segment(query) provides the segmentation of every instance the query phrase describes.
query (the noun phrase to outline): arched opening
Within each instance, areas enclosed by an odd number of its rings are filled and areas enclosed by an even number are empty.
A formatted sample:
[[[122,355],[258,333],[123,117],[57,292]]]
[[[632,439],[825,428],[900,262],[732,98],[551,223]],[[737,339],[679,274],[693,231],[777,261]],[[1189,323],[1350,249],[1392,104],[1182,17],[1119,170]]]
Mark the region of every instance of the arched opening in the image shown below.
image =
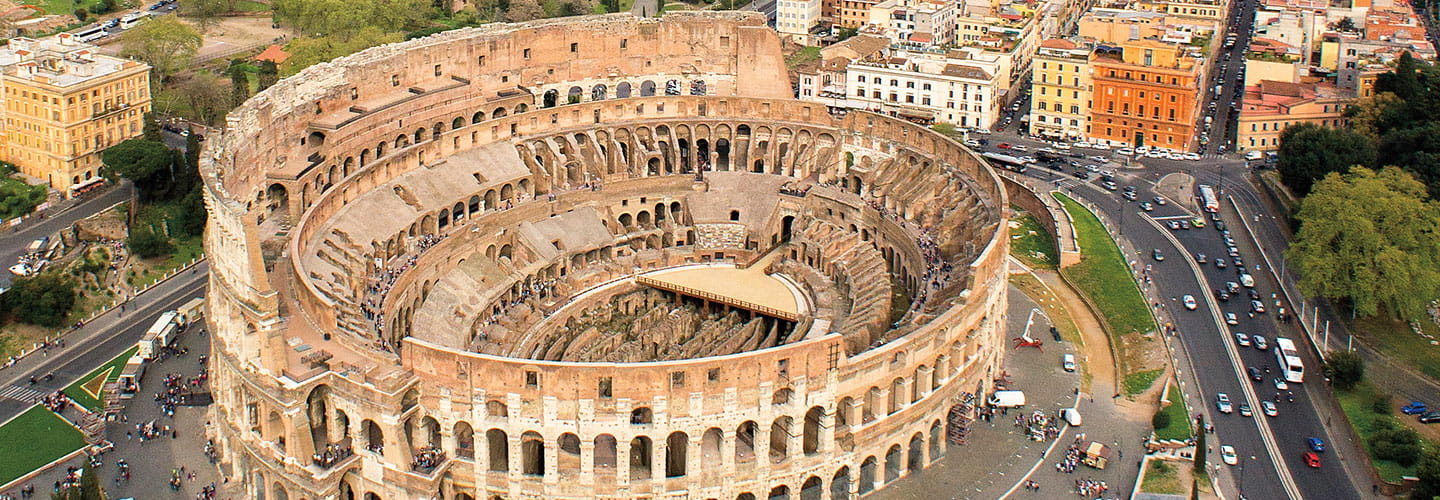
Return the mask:
[[[841,467],[833,477],[830,487],[831,500],[849,500],[850,479],[849,475],[851,470],[847,467]]]
[[[622,82],[616,86],[616,98],[627,98],[631,97],[631,84],[627,82]]]
[[[941,421],[937,419],[933,423],[930,430],[929,442],[930,450],[930,454],[929,458],[932,463],[942,457],[944,452],[942,441],[942,428]]]
[[[563,433],[557,441],[558,452],[556,456],[557,471],[563,478],[568,477],[577,477],[581,470],[581,454],[580,441],[577,435],[572,433]]]
[[[782,218],[781,241],[789,241],[792,236],[793,225],[795,218],[794,216],[786,216]]]
[[[780,485],[773,488],[768,495],[769,500],[788,500],[790,496],[790,490],[788,486]]]
[[[650,438],[645,436],[639,436],[632,440],[630,446],[630,476],[632,480],[647,480],[651,478],[652,456],[652,442]]]
[[[604,100],[608,98],[608,88],[604,83],[593,85],[591,92],[591,97],[592,101]]]
[[[365,441],[364,445],[366,450],[377,453],[383,453],[384,443],[385,445],[383,431],[371,420],[366,420],[362,421],[362,426],[361,433]]]
[[[475,443],[474,431],[469,423],[461,421],[455,424],[452,433],[456,440],[455,451],[455,456],[469,459],[474,459]]]
[[[802,500],[822,500],[823,496],[823,489],[822,480],[815,476],[810,476],[802,485],[800,496]]]
[[[692,80],[690,88],[690,95],[695,96],[702,96],[707,95],[707,85],[705,81],[701,80]]]
[[[508,109],[501,107],[494,109],[491,114],[492,119],[496,119],[504,117],[508,115]]]
[[[735,458],[735,462],[752,462],[755,458],[755,436],[757,428],[757,424],[752,421],[745,421],[736,429]]]
[[[877,465],[878,461],[875,456],[869,456],[861,463],[858,490],[859,495],[864,495],[874,491],[876,484]]]
[[[652,81],[643,81],[640,87],[640,97],[647,97],[654,96],[656,92],[656,84]]]
[[[779,463],[785,461],[788,457],[789,447],[789,443],[791,436],[790,431],[792,420],[790,416],[783,416],[774,420],[772,424],[770,436],[769,451],[770,457],[773,463]]]
[[[665,96],[678,96],[682,94],[682,91],[680,81],[672,79],[665,82]]]
[[[509,444],[508,437],[504,431],[499,429],[491,429],[486,432],[486,438],[488,453],[489,471],[498,472],[504,472],[509,470],[509,459],[508,461]]]
[[[476,124],[481,122],[485,120],[485,113],[482,111],[478,111],[472,115],[471,122],[472,124]]]
[[[701,462],[706,472],[713,472],[719,468],[723,461],[722,453],[723,433],[719,428],[711,428],[706,430],[701,439]]]
[[[899,478],[903,469],[903,452],[901,446],[897,444],[890,448],[885,457],[885,473],[884,482],[888,484]]]
[[[729,221],[736,222],[740,221],[740,211],[736,210],[731,210],[729,214]]]
[[[895,378],[892,382],[889,394],[889,406],[887,414],[894,414],[900,409],[905,402],[904,382],[902,378]]]
[[[653,421],[653,411],[648,407],[637,407],[631,411],[631,424],[638,425],[651,424]]]
[[[272,492],[273,490],[273,500],[288,500],[288,493],[284,486],[280,482],[277,482],[273,484]]]
[[[847,396],[840,401],[836,411],[836,426],[842,429],[852,424],[849,421],[851,409],[854,405],[854,401],[853,398]]]
[[[659,158],[651,157],[647,163],[646,176],[656,176],[660,175],[661,171],[661,162]]]
[[[522,473],[526,475],[535,476],[543,476],[545,472],[545,467],[544,444],[543,438],[539,433],[532,431],[528,431],[522,434],[521,440],[522,462]]]
[[[326,138],[325,134],[317,131],[310,133],[307,137],[306,145],[313,147],[318,147],[323,146]]]
[[[776,391],[772,395],[772,405],[784,405],[789,403],[793,395],[794,391],[787,386]]]
[[[594,442],[595,446],[593,459],[595,472],[597,476],[613,478],[616,471],[616,467],[618,454],[617,445],[617,441],[612,435],[606,434],[601,434],[595,438]]]
[[[921,470],[924,466],[924,446],[923,435],[917,432],[912,437],[909,444],[908,457],[907,463],[909,471],[914,472]]]
[[[543,108],[550,108],[555,107],[558,103],[558,98],[559,92],[555,89],[549,89],[543,95]]]
[[[505,244],[500,248],[499,256],[504,259],[513,259],[513,250],[511,245]]]
[[[667,439],[666,448],[666,477],[680,477],[687,475],[687,463],[689,439],[687,435],[683,432],[672,432]]]
[[[528,111],[528,104],[524,103],[520,103],[515,106],[514,113],[517,114],[523,113]]]
[[[581,102],[583,97],[583,89],[578,86],[572,86],[567,93],[567,104],[576,104]]]
[[[825,412],[822,407],[816,406],[807,411],[805,416],[802,440],[802,452],[809,455],[818,453],[820,449],[822,420]]]

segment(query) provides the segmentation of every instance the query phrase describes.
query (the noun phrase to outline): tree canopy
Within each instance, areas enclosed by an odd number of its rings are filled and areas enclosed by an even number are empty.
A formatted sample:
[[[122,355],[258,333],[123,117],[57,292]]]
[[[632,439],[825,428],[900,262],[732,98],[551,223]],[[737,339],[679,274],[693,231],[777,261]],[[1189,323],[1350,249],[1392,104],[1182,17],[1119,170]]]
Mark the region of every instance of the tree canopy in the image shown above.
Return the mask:
[[[75,282],[68,277],[55,272],[45,273],[28,277],[18,277],[12,281],[12,288],[2,296],[5,308],[23,322],[52,328],[62,326],[76,299]]]
[[[106,149],[102,154],[103,163],[102,174],[113,179],[117,176],[126,178],[134,182],[142,197],[151,197],[164,190],[174,176],[173,163],[174,159],[170,150],[161,142],[138,139],[129,139]]]
[[[1407,52],[1398,57],[1394,70],[1377,76],[1374,89],[1376,95],[1364,99],[1347,109],[1350,130],[1368,137],[1378,152],[1373,163],[1353,162],[1370,166],[1395,165],[1414,174],[1426,185],[1431,197],[1440,197],[1440,137],[1436,137],[1436,132],[1440,132],[1440,93],[1430,90],[1440,88],[1440,68],[1412,56]],[[1285,162],[1284,140],[1282,135],[1281,163]],[[1327,143],[1317,143],[1323,148],[1334,147]],[[1302,157],[1296,160],[1303,163],[1306,159]]]
[[[1370,316],[1377,314],[1383,305],[1391,315],[1406,319],[1419,319],[1425,316],[1426,303],[1440,296],[1440,204],[1429,199],[1425,186],[1411,175],[1393,166],[1377,171],[1355,166],[1349,174],[1329,173],[1302,201],[1296,216],[1301,228],[1286,255],[1301,274],[1300,286],[1305,292],[1348,301],[1357,315]]]
[[[407,31],[422,26],[433,8],[428,0],[274,0],[273,5],[276,19],[289,25],[304,37],[330,37],[343,44],[367,28],[372,28],[386,34]]]
[[[203,34],[215,23],[219,21],[221,16],[235,9],[236,0],[179,0],[179,13],[184,16],[193,19],[199,27],[199,32]]]
[[[1311,185],[1333,172],[1344,172],[1354,165],[1372,166],[1376,159],[1376,150],[1371,140],[1364,135],[1347,130],[1306,123],[1290,126],[1281,134],[1277,168],[1284,183],[1298,195],[1302,196],[1311,191]]]
[[[285,61],[283,71],[285,75],[292,75],[309,66],[360,51],[371,47],[403,40],[404,34],[397,32],[387,32],[375,27],[365,27],[347,37],[325,36],[305,36],[297,38],[289,44],[290,58]]]
[[[157,85],[170,76],[189,65],[194,58],[202,42],[202,38],[199,32],[172,16],[161,16],[124,32],[120,39],[122,46],[121,56],[137,58],[150,65],[156,74]]]

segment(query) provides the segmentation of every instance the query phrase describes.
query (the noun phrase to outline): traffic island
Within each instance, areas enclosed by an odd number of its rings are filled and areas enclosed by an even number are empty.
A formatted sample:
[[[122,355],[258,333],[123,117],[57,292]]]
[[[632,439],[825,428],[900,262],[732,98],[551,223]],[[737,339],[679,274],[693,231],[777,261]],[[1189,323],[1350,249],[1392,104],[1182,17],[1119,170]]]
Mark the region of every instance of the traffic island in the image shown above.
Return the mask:
[[[127,361],[136,353],[137,348],[132,348],[107,362],[63,389],[63,393],[69,397],[76,403],[92,413],[103,411],[104,385],[118,379]]]
[[[4,443],[5,452],[0,453],[0,492],[11,483],[51,463],[65,458],[79,451],[86,444],[80,430],[43,406],[37,405],[0,426],[0,443]]]

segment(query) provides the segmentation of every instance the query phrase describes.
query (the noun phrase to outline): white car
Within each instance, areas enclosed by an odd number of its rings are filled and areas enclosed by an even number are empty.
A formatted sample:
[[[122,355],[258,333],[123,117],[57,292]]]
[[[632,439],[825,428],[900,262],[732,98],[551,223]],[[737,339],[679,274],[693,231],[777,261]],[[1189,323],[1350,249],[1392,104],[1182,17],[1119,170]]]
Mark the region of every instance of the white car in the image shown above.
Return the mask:
[[[1193,161],[1197,161],[1201,159],[1201,156],[1197,153],[1189,152],[1182,154],[1185,160]]]
[[[1084,141],[1078,141],[1080,142],[1075,142],[1071,144],[1072,147],[1077,148],[1087,148],[1085,149],[1093,148],[1094,145],[1088,142]]]
[[[1099,150],[1106,150],[1106,151],[1110,150],[1110,146],[1104,143],[1100,143],[1096,142],[1098,143],[1091,144],[1091,148]]]
[[[1220,450],[1222,459],[1225,464],[1233,466],[1238,465],[1238,456],[1233,446],[1229,445],[1221,445]]]
[[[979,141],[974,139],[967,139],[963,142],[967,147],[976,148],[980,147],[981,145]]]
[[[1187,294],[1183,296],[1183,302],[1186,309],[1192,311],[1197,309],[1198,305],[1195,299],[1192,295]]]
[[[1234,325],[1238,325],[1238,320],[1236,316],[1233,312],[1228,312],[1224,314],[1226,324],[1234,326]]]
[[[1143,145],[1138,147],[1134,148],[1134,153],[1136,154],[1143,155],[1148,154],[1152,149],[1148,146]]]
[[[1063,357],[1062,362],[1062,366],[1065,371],[1070,372],[1074,372],[1076,369],[1076,360],[1075,355],[1070,353],[1066,353]]]
[[[1131,156],[1135,154],[1134,150],[1130,148],[1120,148],[1116,150],[1117,154],[1124,156]]]
[[[1164,152],[1159,150],[1152,150],[1146,153],[1145,152],[1145,157],[1150,158],[1164,158],[1168,155]]]
[[[1106,163],[1110,160],[1108,158],[1103,156],[1096,155],[1088,157],[1090,160],[1102,163]]]
[[[1067,151],[1071,149],[1071,145],[1067,143],[1061,142],[1057,142],[1053,144],[1053,145],[1056,150]]]
[[[1023,145],[1017,144],[1013,144],[1010,149],[1013,151],[1021,152],[1025,152],[1029,149]]]
[[[1170,160],[1180,161],[1185,159],[1183,155],[1179,153],[1172,153],[1167,153],[1166,158]]]

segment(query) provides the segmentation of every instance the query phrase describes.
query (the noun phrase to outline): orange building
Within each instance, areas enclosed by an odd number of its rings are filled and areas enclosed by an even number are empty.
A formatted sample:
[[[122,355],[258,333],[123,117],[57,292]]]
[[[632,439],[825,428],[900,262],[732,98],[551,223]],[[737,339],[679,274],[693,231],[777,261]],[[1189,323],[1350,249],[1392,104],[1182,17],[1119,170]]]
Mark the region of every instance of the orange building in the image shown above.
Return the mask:
[[[1194,142],[1195,123],[1202,68],[1196,59],[1184,55],[1178,45],[1152,40],[1132,40],[1118,47],[1106,46],[1097,47],[1091,57],[1093,87],[1090,139],[1138,147],[1143,145],[1176,150],[1188,150]]]

